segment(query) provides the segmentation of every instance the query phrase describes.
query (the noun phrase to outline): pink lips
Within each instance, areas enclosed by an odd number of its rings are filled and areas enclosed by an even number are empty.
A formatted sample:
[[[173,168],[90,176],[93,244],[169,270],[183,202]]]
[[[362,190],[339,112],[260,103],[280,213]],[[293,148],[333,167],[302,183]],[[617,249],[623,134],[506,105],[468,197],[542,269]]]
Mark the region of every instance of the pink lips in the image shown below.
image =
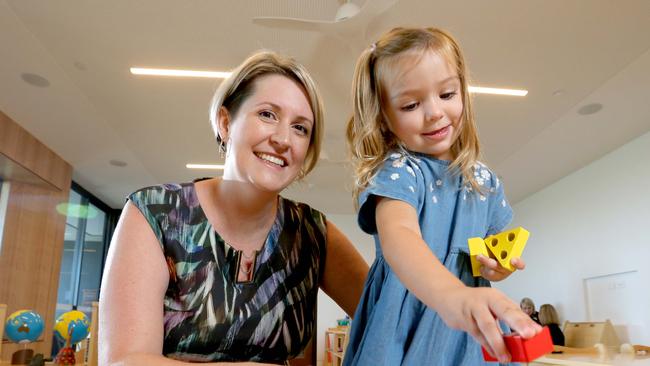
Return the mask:
[[[449,125],[447,126],[442,128],[434,131],[422,134],[424,136],[428,138],[437,139],[442,139],[446,137],[449,131]]]

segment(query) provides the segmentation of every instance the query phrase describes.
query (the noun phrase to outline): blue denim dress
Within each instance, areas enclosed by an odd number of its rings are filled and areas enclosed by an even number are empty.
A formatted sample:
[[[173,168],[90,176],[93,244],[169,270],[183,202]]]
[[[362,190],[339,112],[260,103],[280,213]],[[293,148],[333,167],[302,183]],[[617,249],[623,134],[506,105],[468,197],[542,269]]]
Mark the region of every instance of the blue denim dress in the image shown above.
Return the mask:
[[[358,222],[362,230],[375,236],[376,258],[370,270],[362,297],[354,317],[344,365],[399,365],[474,366],[484,364],[480,346],[468,333],[447,327],[435,311],[425,305],[410,292],[397,277],[384,258],[380,247],[375,220],[375,200],[372,195],[405,201],[416,209],[423,238],[431,250],[445,267],[469,287],[487,287],[491,284],[481,277],[475,279],[472,275],[467,239],[473,237],[484,237],[502,231],[512,218],[512,210],[505,197],[503,188],[497,176],[481,163],[474,164],[475,179],[482,189],[478,191],[465,184],[461,176],[449,172],[449,162],[433,158],[426,155],[402,150],[389,152],[384,163],[365,191],[360,194]]]

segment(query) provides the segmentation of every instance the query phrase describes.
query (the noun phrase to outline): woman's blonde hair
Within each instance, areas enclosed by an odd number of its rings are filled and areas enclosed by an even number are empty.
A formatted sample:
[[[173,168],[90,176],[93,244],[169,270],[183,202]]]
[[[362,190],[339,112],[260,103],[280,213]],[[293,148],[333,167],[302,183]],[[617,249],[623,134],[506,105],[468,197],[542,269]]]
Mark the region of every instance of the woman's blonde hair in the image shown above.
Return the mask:
[[[226,151],[226,144],[220,136],[218,123],[219,111],[223,106],[234,119],[244,101],[254,93],[255,80],[263,76],[275,74],[284,76],[292,80],[301,86],[307,95],[313,114],[314,121],[309,145],[303,166],[300,173],[299,178],[303,177],[313,169],[318,161],[322,141],[324,118],[323,104],[315,82],[305,68],[293,59],[271,51],[258,51],[249,57],[233,71],[230,76],[222,81],[213,96],[209,111],[209,118],[219,146],[222,151]]]
[[[559,324],[559,318],[556,309],[550,304],[544,304],[540,307],[538,315],[539,319],[541,325],[555,324]]]
[[[534,310],[535,309],[535,305],[532,299],[528,298],[529,297],[524,297],[520,302],[520,306],[522,309],[525,305],[530,307]]]
[[[454,160],[449,166],[450,171],[461,174],[465,181],[478,191],[482,189],[476,182],[473,173],[473,167],[480,156],[479,140],[473,114],[471,99],[468,90],[468,75],[463,55],[457,41],[447,32],[434,28],[395,28],[385,34],[371,46],[363,51],[357,62],[352,82],[353,114],[347,125],[347,140],[355,175],[355,184],[352,192],[356,205],[359,194],[369,183],[390,150],[403,147],[395,135],[391,132],[387,123],[387,116],[381,104],[388,97],[384,85],[399,56],[415,51],[420,52],[433,51],[445,58],[457,73],[460,81],[463,109],[458,137],[450,149]]]

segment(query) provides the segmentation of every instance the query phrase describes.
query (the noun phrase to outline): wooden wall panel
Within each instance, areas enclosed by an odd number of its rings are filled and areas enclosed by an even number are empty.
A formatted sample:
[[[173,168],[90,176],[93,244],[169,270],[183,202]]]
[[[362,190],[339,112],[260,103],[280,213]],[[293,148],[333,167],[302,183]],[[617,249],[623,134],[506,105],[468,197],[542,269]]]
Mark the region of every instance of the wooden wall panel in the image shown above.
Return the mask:
[[[0,152],[36,175],[55,186],[60,190],[70,190],[70,176],[71,166],[27,131],[17,124],[0,110]]]
[[[45,322],[45,329],[40,341],[29,346],[35,350],[48,356],[51,349],[52,333],[57,297],[59,274],[63,247],[66,217],[56,211],[57,204],[67,202],[71,183],[72,167],[0,111],[0,152],[52,185],[47,186],[11,181],[0,256],[0,303],[7,303],[7,314],[22,309],[33,309],[41,315]],[[23,347],[10,343],[4,343],[0,356],[0,360],[8,360],[13,352]]]

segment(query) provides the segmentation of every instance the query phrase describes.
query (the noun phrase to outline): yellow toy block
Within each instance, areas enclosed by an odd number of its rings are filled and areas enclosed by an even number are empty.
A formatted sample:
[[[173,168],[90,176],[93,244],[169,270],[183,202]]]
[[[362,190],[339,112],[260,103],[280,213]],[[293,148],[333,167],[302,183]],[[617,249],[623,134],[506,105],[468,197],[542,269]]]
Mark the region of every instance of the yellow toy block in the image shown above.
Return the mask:
[[[480,264],[476,258],[477,254],[482,254],[489,257],[488,249],[496,260],[500,263],[503,268],[514,271],[514,267],[509,263],[513,257],[521,257],[523,250],[530,235],[528,231],[521,227],[517,228],[490,236],[484,239],[480,238],[469,238],[468,243],[473,277],[480,277]]]
[[[517,228],[490,236],[485,239],[486,246],[493,254],[502,267],[513,272],[515,268],[509,263],[513,257],[520,257],[529,237],[529,232],[521,227],[517,227]]]
[[[480,264],[476,258],[477,254],[483,254],[484,256],[489,257],[489,254],[484,239],[480,238],[469,238],[468,241],[470,255],[470,259],[472,270],[473,277],[477,277],[481,276],[480,269]]]

